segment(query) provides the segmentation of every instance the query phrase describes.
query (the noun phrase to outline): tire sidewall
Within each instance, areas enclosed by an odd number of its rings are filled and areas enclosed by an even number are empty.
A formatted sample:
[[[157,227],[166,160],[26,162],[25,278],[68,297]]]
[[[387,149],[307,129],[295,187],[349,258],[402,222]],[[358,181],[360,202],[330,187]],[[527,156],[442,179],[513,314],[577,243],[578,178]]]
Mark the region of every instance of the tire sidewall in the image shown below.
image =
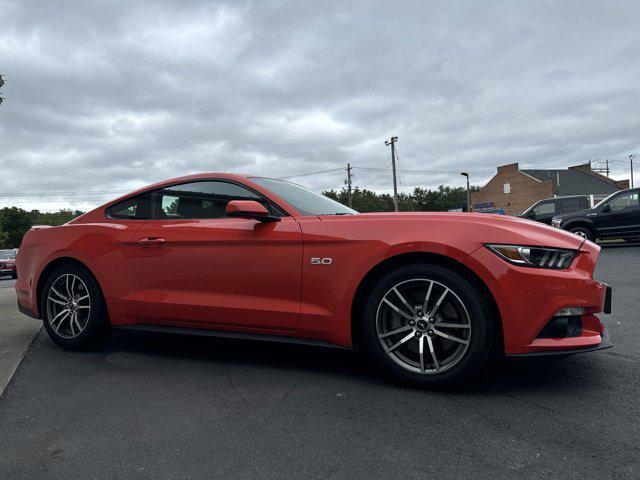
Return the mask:
[[[86,269],[78,265],[70,265],[59,266],[50,273],[43,288],[40,302],[44,327],[52,340],[64,348],[80,350],[94,348],[110,336],[110,325],[104,299],[100,287],[91,273]],[[87,286],[91,307],[88,323],[84,329],[77,337],[67,338],[60,336],[51,325],[49,320],[47,296],[53,284],[61,275],[72,274],[78,276]]]
[[[587,239],[591,241],[595,241],[595,236],[592,230],[588,227],[578,226],[580,227],[574,227],[569,229],[570,232],[576,234],[577,232],[581,232],[585,233]]]
[[[435,265],[408,265],[386,274],[373,286],[366,298],[361,318],[361,326],[365,345],[368,352],[378,366],[393,378],[409,385],[424,387],[443,387],[457,385],[475,374],[488,360],[492,351],[495,327],[491,319],[483,297],[474,286],[457,273],[449,269]],[[392,286],[412,278],[423,278],[436,281],[444,285],[457,295],[465,305],[471,324],[471,340],[463,358],[455,365],[442,373],[430,374],[422,374],[404,369],[390,358],[385,351],[378,337],[376,323],[376,317],[379,303]]]

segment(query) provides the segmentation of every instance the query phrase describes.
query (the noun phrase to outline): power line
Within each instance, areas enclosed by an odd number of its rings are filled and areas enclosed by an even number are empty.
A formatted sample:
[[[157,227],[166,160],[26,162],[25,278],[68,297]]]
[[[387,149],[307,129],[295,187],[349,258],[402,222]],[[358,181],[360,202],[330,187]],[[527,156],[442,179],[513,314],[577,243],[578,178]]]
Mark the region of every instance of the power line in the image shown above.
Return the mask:
[[[391,162],[388,162],[386,168],[373,170],[371,171],[378,171],[382,172],[380,173],[373,178],[374,179],[369,180],[369,183],[373,185],[376,181],[380,179],[384,174],[390,171],[391,166]]]
[[[318,171],[307,172],[293,175],[278,177],[280,179],[287,179],[299,177],[304,176],[308,176],[320,174],[325,173],[335,172],[339,171],[343,171],[343,168],[333,168],[335,169],[330,169]]]
[[[411,193],[409,189],[404,181],[404,174],[403,176],[402,171],[399,167],[398,171],[400,172],[399,175],[399,180],[401,188],[401,192],[404,192],[409,202],[409,205],[411,209],[411,211],[414,211],[412,198]],[[396,156],[398,167],[400,166],[400,157],[396,147]]]
[[[460,173],[456,170],[424,170],[402,169],[398,169],[395,171],[404,173],[415,174],[437,174]],[[364,170],[371,171],[382,171],[382,169],[369,167],[361,167],[355,166],[354,169]],[[491,173],[495,170],[470,170],[470,172],[477,173]]]

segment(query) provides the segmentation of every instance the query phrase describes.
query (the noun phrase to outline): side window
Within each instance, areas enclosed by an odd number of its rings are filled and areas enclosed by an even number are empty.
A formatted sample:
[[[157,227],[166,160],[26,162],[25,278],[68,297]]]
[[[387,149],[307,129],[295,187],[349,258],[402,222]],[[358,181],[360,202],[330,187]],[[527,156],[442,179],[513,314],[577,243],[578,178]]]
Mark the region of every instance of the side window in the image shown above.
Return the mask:
[[[612,200],[609,204],[612,212],[619,212],[623,210],[633,210],[638,209],[639,205],[639,196],[638,192],[632,192],[625,194],[621,195]]]
[[[585,210],[590,208],[589,199],[585,198],[581,198],[581,210]]]
[[[232,200],[253,200],[264,204],[268,209],[272,210],[269,204],[258,195],[243,187],[232,183],[221,181],[200,181],[171,186],[154,192],[158,210],[157,218],[164,219],[209,219],[226,217],[226,207],[228,202]]]
[[[160,213],[163,218],[179,218],[177,210],[179,200],[179,196],[167,195],[163,195],[161,198]]]
[[[581,198],[568,198],[560,200],[562,212],[572,212],[581,210]]]
[[[555,202],[546,202],[538,205],[534,208],[534,212],[536,216],[556,213],[556,207]]]
[[[146,219],[150,218],[151,208],[151,194],[146,193],[123,201],[109,208],[107,213],[109,217],[120,219]]]

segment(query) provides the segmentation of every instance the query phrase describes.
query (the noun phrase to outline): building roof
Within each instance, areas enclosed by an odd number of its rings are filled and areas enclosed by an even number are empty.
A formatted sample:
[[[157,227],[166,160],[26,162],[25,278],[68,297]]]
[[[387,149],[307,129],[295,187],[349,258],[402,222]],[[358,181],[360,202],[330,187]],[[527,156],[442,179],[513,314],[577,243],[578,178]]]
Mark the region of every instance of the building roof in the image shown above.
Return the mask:
[[[540,181],[553,181],[555,185],[556,196],[595,194],[611,194],[621,189],[614,180],[608,178],[591,171],[587,166],[578,166],[563,170],[533,169],[524,169],[520,171]]]

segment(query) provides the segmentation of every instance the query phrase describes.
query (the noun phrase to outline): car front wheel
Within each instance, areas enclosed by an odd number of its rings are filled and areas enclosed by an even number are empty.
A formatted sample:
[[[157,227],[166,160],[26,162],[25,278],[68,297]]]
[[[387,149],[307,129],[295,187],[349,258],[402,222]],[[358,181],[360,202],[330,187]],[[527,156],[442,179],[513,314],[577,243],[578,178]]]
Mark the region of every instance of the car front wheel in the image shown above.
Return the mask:
[[[110,337],[111,330],[104,299],[97,281],[86,269],[78,265],[69,264],[56,268],[49,276],[43,289],[41,301],[41,307],[45,328],[51,339],[63,348],[81,350],[99,347]]]
[[[367,350],[378,365],[395,379],[410,385],[429,387],[443,387],[458,384],[469,378],[484,366],[491,354],[495,328],[484,299],[475,286],[456,272],[437,265],[409,265],[385,274],[371,290],[364,307],[361,320],[364,340]]]

